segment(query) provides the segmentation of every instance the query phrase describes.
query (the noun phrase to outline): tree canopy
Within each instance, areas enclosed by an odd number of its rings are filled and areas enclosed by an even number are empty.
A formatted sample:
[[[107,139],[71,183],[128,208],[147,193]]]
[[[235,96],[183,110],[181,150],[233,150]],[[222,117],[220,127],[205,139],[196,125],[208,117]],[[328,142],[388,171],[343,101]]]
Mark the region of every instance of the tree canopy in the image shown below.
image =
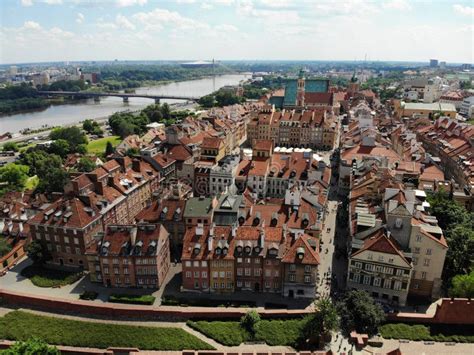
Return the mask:
[[[474,298],[474,271],[472,271],[468,274],[464,275],[456,275],[452,280],[452,286],[449,291],[449,295],[452,297]]]
[[[47,345],[47,343],[40,339],[35,338],[31,338],[25,342],[20,341],[16,342],[9,348],[5,350],[1,351],[1,354],[8,355],[60,355],[60,351],[56,347]]]
[[[378,328],[385,319],[385,315],[380,305],[374,303],[373,299],[367,292],[359,290],[354,291],[349,291],[338,306],[342,329],[348,334],[353,330],[355,330],[360,333],[366,333],[370,336],[375,334],[378,332]]]
[[[21,191],[25,186],[26,182],[28,178],[29,167],[25,165],[18,164],[10,163],[0,168],[0,184],[1,182],[0,188],[4,191],[13,191],[11,190]]]

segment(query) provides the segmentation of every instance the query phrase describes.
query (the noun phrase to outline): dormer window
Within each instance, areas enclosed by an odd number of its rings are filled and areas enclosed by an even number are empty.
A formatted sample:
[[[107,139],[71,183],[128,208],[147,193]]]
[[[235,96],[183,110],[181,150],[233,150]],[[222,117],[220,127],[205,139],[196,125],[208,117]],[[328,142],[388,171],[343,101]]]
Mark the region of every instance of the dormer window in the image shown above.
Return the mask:
[[[258,254],[258,252],[259,254],[261,250],[260,247],[256,246],[254,249],[254,252]]]
[[[215,250],[216,255],[220,255],[221,253],[221,248],[217,247]]]
[[[250,246],[246,246],[245,249],[245,251],[247,254],[251,252],[251,247]]]
[[[242,251],[242,247],[241,246],[237,246],[236,251],[239,253],[243,252]]]
[[[403,220],[401,218],[397,218],[395,222],[395,228],[400,229],[402,228],[403,224]]]
[[[224,248],[223,247],[222,252],[223,255],[227,255],[228,253],[228,248]]]

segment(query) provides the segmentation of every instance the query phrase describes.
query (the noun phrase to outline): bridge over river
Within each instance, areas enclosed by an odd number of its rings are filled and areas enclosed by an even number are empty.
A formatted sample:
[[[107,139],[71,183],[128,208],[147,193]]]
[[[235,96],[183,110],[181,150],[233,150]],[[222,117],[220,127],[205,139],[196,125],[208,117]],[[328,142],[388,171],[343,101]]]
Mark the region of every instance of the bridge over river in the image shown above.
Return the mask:
[[[124,102],[128,102],[130,98],[146,98],[155,100],[155,103],[160,103],[160,99],[172,99],[177,100],[192,101],[197,102],[201,97],[188,96],[174,95],[152,94],[119,93],[95,92],[87,92],[81,91],[77,92],[71,91],[38,91],[38,94],[42,95],[51,96],[69,96],[89,98],[94,98],[95,101],[100,101],[100,97],[121,97]]]

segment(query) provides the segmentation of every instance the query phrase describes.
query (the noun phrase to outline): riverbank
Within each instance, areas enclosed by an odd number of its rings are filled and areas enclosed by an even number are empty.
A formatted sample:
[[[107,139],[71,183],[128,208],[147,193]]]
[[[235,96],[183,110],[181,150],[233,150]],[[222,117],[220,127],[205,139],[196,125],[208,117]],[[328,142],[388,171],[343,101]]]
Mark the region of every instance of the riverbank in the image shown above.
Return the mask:
[[[130,99],[128,103],[124,103],[121,98],[108,97],[106,98],[101,98],[100,102],[96,102],[92,99],[72,104],[50,105],[46,110],[10,115],[5,115],[0,117],[0,134],[9,132],[14,133],[19,132],[27,128],[36,129],[46,126],[60,126],[71,125],[82,121],[86,119],[99,119],[102,117],[107,117],[116,112],[128,110],[139,110],[154,102],[154,100],[143,98],[136,98]],[[248,78],[248,75],[220,75],[222,76],[209,77],[195,80],[181,81],[175,81],[154,86],[135,88],[135,92],[139,94],[200,97],[208,94],[226,85],[237,85],[240,81]],[[161,100],[162,103],[174,104],[182,104],[182,100]],[[179,109],[185,109],[179,105]]]

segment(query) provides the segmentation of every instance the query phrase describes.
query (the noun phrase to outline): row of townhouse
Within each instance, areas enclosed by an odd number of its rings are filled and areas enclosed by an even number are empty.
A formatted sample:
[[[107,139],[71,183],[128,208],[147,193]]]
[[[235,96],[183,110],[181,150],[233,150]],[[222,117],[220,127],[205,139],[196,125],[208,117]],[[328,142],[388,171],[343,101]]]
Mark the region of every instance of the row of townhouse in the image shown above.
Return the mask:
[[[422,143],[426,151],[439,160],[439,166],[442,168],[447,179],[452,179],[464,190],[465,198],[464,199],[466,207],[471,211],[474,207],[474,147],[473,143],[474,139],[474,126],[469,124],[463,123],[444,117],[438,119],[432,124],[422,128],[417,131],[417,137]]]
[[[235,183],[239,190],[243,191],[247,188],[256,196],[260,198],[267,197],[284,197],[287,190],[294,186],[308,186],[318,181],[328,185],[331,173],[330,168],[326,166],[324,162],[308,148],[304,149],[282,148],[277,148],[273,151],[273,146],[271,140],[261,140],[254,146],[251,159],[243,159],[238,165]]]
[[[275,146],[311,148],[318,149],[332,149],[334,145],[337,133],[337,121],[330,116],[325,109],[318,109],[304,110],[300,112],[293,110],[288,110],[276,111],[274,106],[267,105],[262,108],[259,113],[248,122],[247,127],[247,138],[251,145],[262,140],[272,140]]]
[[[90,277],[92,282],[101,282],[108,287],[127,287],[160,288],[163,284],[170,267],[170,250],[168,232],[161,224],[140,223],[136,225],[110,225],[106,227],[106,231],[90,245],[86,251],[86,255]]]
[[[448,246],[435,217],[429,215],[429,204],[426,200],[426,192],[419,190],[407,190],[400,181],[388,172],[372,171],[354,181],[349,197],[349,223],[352,242],[347,280],[349,288],[366,290],[374,297],[384,302],[404,306],[409,295],[432,299],[439,298],[441,291],[441,276]]]
[[[283,228],[276,227],[224,226],[212,226],[206,227],[201,224],[194,227],[188,227],[185,236],[182,258],[183,272],[182,291],[214,293],[229,293],[244,291],[278,293],[287,297],[304,298],[314,298],[317,281],[317,270],[320,262],[318,240],[303,233],[290,233]]]
[[[45,250],[50,254],[52,263],[74,267],[88,268],[85,256],[85,250],[93,243],[95,234],[103,231],[107,225],[132,223],[136,215],[150,204],[153,193],[158,191],[160,174],[151,165],[142,160],[125,157],[110,160],[92,172],[80,174],[72,178],[70,183],[65,188],[65,194],[59,199],[46,206],[29,221],[32,238],[41,242]]]

